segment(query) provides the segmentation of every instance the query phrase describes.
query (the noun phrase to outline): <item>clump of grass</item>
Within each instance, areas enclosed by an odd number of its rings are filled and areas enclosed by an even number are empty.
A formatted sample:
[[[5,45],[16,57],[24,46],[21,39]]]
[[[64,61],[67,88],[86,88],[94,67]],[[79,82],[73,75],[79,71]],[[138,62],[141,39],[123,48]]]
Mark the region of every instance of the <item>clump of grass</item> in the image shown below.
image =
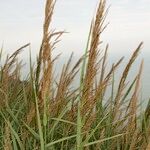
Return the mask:
[[[91,24],[88,40],[84,55],[78,60],[74,66],[71,65],[73,54],[70,57],[68,61],[62,68],[60,78],[57,80],[53,70],[56,60],[60,57],[53,58],[52,52],[59,41],[60,36],[65,32],[63,31],[56,31],[50,30],[50,26],[56,1],[52,0],[47,0],[45,10],[45,19],[43,27],[43,37],[37,61],[37,65],[33,67],[30,54],[30,73],[26,80],[22,81],[20,75],[21,64],[18,60],[17,57],[22,50],[31,44],[27,44],[15,51],[12,55],[7,57],[4,65],[1,65],[0,74],[0,148],[5,150],[18,149],[39,149],[43,150],[47,149],[75,149],[79,150],[86,149],[109,149],[114,150],[119,149],[127,150],[140,149],[138,150],[150,149],[150,101],[148,104],[146,109],[142,112],[138,113],[138,107],[140,83],[143,65],[143,61],[142,61],[138,72],[134,79],[127,84],[126,80],[133,64],[137,57],[143,43],[140,43],[133,53],[122,73],[117,90],[115,90],[115,72],[120,65],[124,58],[122,57],[120,60],[113,64],[110,70],[106,69],[107,54],[109,46],[107,45],[104,51],[101,47],[101,35],[106,26],[104,26],[104,21],[108,11],[105,7],[107,1],[103,0],[100,0],[96,15]],[[78,87],[73,86],[74,82],[80,73],[80,83]],[[1,49],[0,58],[0,62],[2,57],[2,51]],[[104,98],[107,93],[108,99]]]

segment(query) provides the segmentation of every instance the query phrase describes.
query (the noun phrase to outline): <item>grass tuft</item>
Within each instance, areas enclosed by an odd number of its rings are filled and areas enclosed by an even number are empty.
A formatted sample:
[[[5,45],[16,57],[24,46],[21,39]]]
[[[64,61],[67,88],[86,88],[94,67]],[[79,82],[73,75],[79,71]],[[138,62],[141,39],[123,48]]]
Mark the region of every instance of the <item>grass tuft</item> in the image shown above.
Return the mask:
[[[55,0],[46,0],[45,9],[45,15],[43,27],[43,36],[35,67],[32,63],[31,51],[29,57],[30,67],[30,71],[25,80],[21,80],[21,75],[22,64],[18,58],[23,49],[30,47],[29,43],[16,50],[12,55],[6,57],[4,63],[0,63],[0,149],[9,150],[13,149],[18,150],[35,150],[39,149],[43,150],[64,149],[68,150],[73,149],[81,150],[85,149],[90,150],[94,149],[101,150],[150,150],[150,99],[146,108],[139,112],[139,99],[140,87],[143,65],[143,59],[141,63],[139,70],[133,79],[127,82],[128,75],[141,49],[143,42],[135,49],[124,69],[123,68],[121,78],[116,80],[116,73],[124,58],[123,57],[115,63],[113,63],[111,68],[107,67],[109,44],[103,50],[101,43],[102,43],[101,36],[107,25],[104,24],[108,11],[106,8],[106,0],[100,0],[95,16],[92,20],[84,55],[72,66],[73,57],[72,53],[67,63],[63,65],[59,79],[54,72],[55,64],[60,56],[53,58],[53,51],[65,31],[55,31],[50,28],[56,2]],[[0,51],[0,62],[2,62],[3,54],[3,45]],[[76,86],[73,84],[79,80],[79,84]]]

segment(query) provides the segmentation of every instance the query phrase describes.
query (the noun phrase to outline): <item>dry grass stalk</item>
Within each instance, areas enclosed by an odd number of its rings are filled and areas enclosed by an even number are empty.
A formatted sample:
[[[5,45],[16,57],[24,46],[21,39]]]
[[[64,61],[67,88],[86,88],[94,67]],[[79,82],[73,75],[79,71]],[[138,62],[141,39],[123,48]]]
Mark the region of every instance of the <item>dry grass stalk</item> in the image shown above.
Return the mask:
[[[36,91],[38,95],[39,100],[39,104],[41,111],[46,108],[43,107],[48,107],[50,107],[45,105],[49,104],[51,103],[47,103],[47,100],[50,100],[52,87],[53,66],[54,60],[52,60],[52,51],[55,47],[55,44],[59,41],[59,37],[65,32],[59,32],[49,31],[50,24],[51,22],[55,4],[57,2],[54,0],[48,0],[46,1],[45,14],[45,18],[43,28],[43,38],[39,54],[39,57],[37,61],[36,76],[35,83]],[[28,120],[32,120],[31,117],[31,116],[34,117],[35,115],[29,113],[26,117],[31,119]],[[54,42],[50,41],[53,39],[51,38],[54,38]],[[29,110],[29,112],[33,113],[34,112]],[[31,108],[32,110],[34,106],[31,106]]]
[[[130,142],[131,142],[130,145],[129,150],[136,150],[137,144],[136,146],[137,143],[139,131],[137,130],[135,130],[134,133],[132,132],[133,133],[132,138]]]
[[[14,64],[15,62],[16,64],[16,59],[19,54],[23,51],[23,49],[31,45],[30,44],[29,42],[28,44],[26,44],[15,51],[11,56],[7,56],[7,58],[2,70],[3,71],[10,69]]]
[[[39,56],[39,61],[41,62],[37,64],[43,65],[41,69],[36,71],[40,71],[43,70],[43,76],[38,86],[40,85],[40,101],[42,108],[43,106],[44,99],[49,96],[50,92],[49,90],[50,90],[52,78],[52,49],[53,49],[50,42],[52,35],[53,37],[53,33],[51,34],[49,34],[49,28],[51,21],[53,13],[54,8],[54,4],[55,4],[53,0],[47,0],[46,2],[45,15],[45,19],[43,29],[43,39]],[[39,76],[38,76],[36,80],[38,80]]]
[[[37,61],[36,76],[35,82],[36,92],[40,94],[38,95],[40,100],[39,103],[41,108],[43,109],[44,104],[44,100],[48,94],[51,81],[52,75],[52,67],[51,48],[50,41],[49,28],[52,18],[53,11],[55,2],[52,0],[48,0],[46,1],[45,10],[45,18],[43,28],[43,38],[41,46],[39,53],[39,57]],[[29,124],[35,116],[35,107],[33,103],[30,107],[28,114],[26,116],[28,125]],[[43,71],[43,75],[41,80],[40,82],[41,71]]]
[[[74,54],[72,54],[69,59],[67,64],[63,66],[63,68],[60,76],[59,83],[57,85],[57,89],[56,96],[54,98],[54,104],[53,102],[52,106],[53,104],[52,111],[55,115],[57,112],[58,115],[61,111],[71,99],[71,102],[73,98],[76,91],[76,89],[72,91],[69,89],[71,84],[74,80],[74,79],[77,74],[79,70],[80,63],[82,62],[82,58],[73,66],[71,70],[70,69],[72,59],[73,55]],[[56,113],[54,113],[55,111]]]
[[[147,107],[145,111],[145,119],[148,125],[150,122],[150,108],[149,110],[150,106],[150,98],[147,106]]]
[[[100,99],[102,93],[105,93],[105,91],[108,85],[109,85],[109,81],[113,72],[113,70],[115,71],[121,62],[122,62],[123,58],[119,60],[113,67],[115,69],[111,69],[107,75],[106,76],[102,83],[98,84],[96,88],[96,90],[93,96],[93,100],[92,98],[91,101],[90,105],[88,105],[88,108],[86,104],[86,108],[84,104],[83,108],[84,108],[83,110],[83,112],[86,112],[86,110],[84,110],[85,109],[91,110],[91,113],[90,111],[87,121],[87,122],[89,122],[88,120],[91,120],[91,117],[92,117],[93,119],[96,117],[93,117],[92,116],[93,116],[92,113],[93,107],[94,109],[93,105],[94,107],[96,103],[97,102],[99,101],[100,103],[102,99]],[[100,113],[98,112],[100,111],[96,112],[96,113]],[[92,120],[91,122],[92,125]],[[90,117],[90,113],[91,115]]]
[[[5,123],[5,127],[4,136],[4,150],[12,150],[13,149],[11,145],[12,141],[11,143],[11,132],[9,127],[7,123]]]
[[[39,55],[39,59],[40,63],[37,63],[43,65],[43,68],[40,68],[43,70],[43,74],[41,79],[39,85],[37,85],[39,88],[39,97],[41,109],[44,105],[44,101],[48,98],[50,98],[51,94],[52,83],[53,69],[53,65],[54,61],[52,59],[52,51],[55,47],[55,44],[59,41],[59,37],[65,32],[55,32],[53,31],[49,33],[49,28],[51,21],[55,4],[55,1],[49,0],[47,0],[46,4],[45,13],[45,19],[43,33],[43,40],[40,53]],[[55,38],[53,44],[51,41],[54,36]],[[36,80],[38,80],[38,75]]]
[[[113,74],[114,71],[115,73],[115,71],[121,63],[123,61],[124,57],[123,57],[115,64],[114,64],[104,79],[100,82],[98,87],[95,89],[98,89],[97,92],[96,96],[97,95],[96,97],[100,97],[101,99],[102,100],[106,90],[109,84],[109,82]],[[99,90],[101,86],[101,85],[105,85],[103,89],[103,91]]]
[[[9,81],[8,83],[9,78],[13,78],[14,80],[14,76],[17,74],[18,75],[19,73],[17,72],[16,74],[16,71],[19,71],[21,66],[21,62],[19,63],[17,63],[17,57],[22,51],[22,50],[30,45],[30,43],[29,43],[25,45],[16,50],[11,56],[7,56],[5,63],[2,67],[1,69],[1,73],[2,75],[1,80],[2,84],[7,85],[8,85]],[[15,65],[15,69],[14,67]],[[12,70],[13,68],[13,72]]]
[[[36,111],[35,108],[34,103],[31,103],[30,109],[27,115],[26,116],[26,120],[27,124],[30,124],[35,116]]]
[[[39,149],[39,138],[37,141],[37,125],[34,119],[43,119],[42,129],[43,129],[45,144],[56,141],[75,134],[76,130],[76,125],[78,108],[77,99],[81,93],[82,108],[81,109],[81,120],[83,135],[83,141],[88,138],[90,132],[94,135],[88,139],[88,143],[95,140],[108,138],[118,134],[130,133],[124,136],[101,143],[96,143],[96,149],[104,149],[110,148],[115,150],[119,147],[124,149],[124,145],[131,150],[137,148],[138,146],[143,149],[149,149],[150,142],[149,141],[150,134],[149,121],[150,113],[149,108],[146,109],[145,114],[145,123],[142,131],[139,130],[138,126],[136,112],[137,114],[137,104],[139,88],[139,84],[143,65],[143,61],[138,74],[135,80],[135,88],[128,107],[123,105],[122,95],[126,85],[126,80],[130,69],[137,56],[142,45],[141,43],[131,57],[122,75],[115,100],[114,111],[112,111],[113,107],[113,103],[109,103],[109,98],[107,104],[103,106],[102,103],[104,99],[104,95],[109,85],[114,83],[110,82],[115,71],[123,60],[122,57],[116,64],[115,63],[106,75],[106,65],[108,46],[107,44],[104,54],[99,61],[99,55],[103,52],[99,49],[101,32],[104,30],[103,24],[105,19],[105,0],[101,0],[96,15],[95,21],[92,25],[90,44],[88,55],[88,59],[86,71],[81,80],[83,84],[83,89],[79,88],[73,89],[71,87],[79,69],[82,58],[71,68],[71,64],[73,55],[72,54],[67,64],[63,68],[58,83],[56,79],[56,88],[53,84],[55,80],[53,79],[54,75],[53,70],[54,61],[58,58],[52,59],[52,52],[58,42],[60,37],[64,32],[49,31],[50,24],[52,19],[53,12],[56,0],[47,0],[45,10],[45,19],[43,27],[43,38],[37,64],[35,79],[35,81],[33,76],[33,84],[31,80],[31,87],[27,87],[27,94],[26,103],[24,105],[20,104],[23,100],[21,91],[18,95],[13,90],[20,88],[19,82],[14,82],[9,90],[8,86],[10,81],[19,80],[20,78],[20,63],[17,62],[17,56],[28,44],[20,48],[12,55],[8,57],[2,71],[4,72],[1,85],[3,89],[0,89],[0,99],[4,99],[3,96],[7,97],[7,93],[9,93],[10,100],[15,98],[15,106],[12,107],[10,102],[7,102],[10,110],[5,112],[6,117],[10,116],[10,112],[12,113],[10,122],[14,128],[19,133],[15,134],[23,141],[23,145],[27,143],[27,137],[31,142],[30,147],[35,147],[35,149]],[[10,130],[6,123],[4,133],[4,145],[5,149],[12,149],[11,145]],[[41,118],[36,118],[36,113],[33,92],[33,87],[36,88],[36,92],[38,99]],[[56,147],[53,145],[56,149],[60,148],[60,144],[66,148],[76,144],[75,140],[69,139],[60,143],[56,143]],[[28,132],[22,123],[22,116],[26,117],[26,122],[32,130]],[[54,125],[53,131],[49,133],[49,125],[52,126],[55,122],[54,117],[56,120],[56,125]],[[70,108],[65,109],[66,112],[61,119],[60,115],[67,106]],[[49,115],[48,118],[44,119],[45,111]],[[17,108],[21,106],[27,108],[19,108],[19,111],[16,113]],[[96,104],[100,101],[101,107]],[[110,105],[112,105],[111,111],[109,112]],[[98,79],[97,76],[100,71],[100,76]],[[86,148],[89,149],[94,146],[90,146]],[[107,114],[106,119],[103,115]],[[10,73],[12,68],[15,69]],[[97,112],[97,105],[99,109]],[[30,100],[34,100],[31,103]],[[121,120],[117,120],[118,117]],[[57,119],[59,120],[57,125]]]
[[[98,49],[100,42],[100,35],[103,30],[103,27],[102,27],[105,17],[104,19],[105,11],[105,1],[100,1],[99,7],[98,8],[95,22],[93,25],[91,38],[91,42],[90,47],[88,60],[86,73],[85,76],[83,86],[82,105],[82,109],[81,114],[83,114],[88,118],[85,122],[85,127],[83,128],[86,128],[86,123],[90,121],[88,120],[93,120],[91,121],[91,125],[95,118],[94,116],[93,119],[90,118],[94,115],[92,113],[95,108],[95,104],[98,102],[102,103],[101,102],[102,96],[103,96],[107,87],[109,83],[109,79],[110,79],[113,72],[119,65],[122,62],[123,58],[120,59],[114,66],[106,76],[107,77],[104,77],[105,75],[106,61],[107,57],[108,45],[106,47],[103,58],[102,59],[101,73],[98,85],[95,82],[96,86],[96,87],[93,86],[99,69],[100,67],[98,62],[97,64],[98,56],[99,52],[100,54],[99,47]],[[89,122],[88,125],[89,127]],[[91,113],[91,117],[90,116]]]
[[[150,137],[149,139],[148,144],[146,148],[146,150],[150,150]]]
[[[108,48],[109,46],[107,44],[103,58],[102,66],[101,69],[102,67],[101,72],[100,79],[99,83],[100,81],[99,85],[100,84],[103,82],[104,77],[105,73],[104,75],[106,67],[106,62],[107,58]]]
[[[137,57],[142,45],[143,45],[142,41],[134,52],[127,65],[123,73],[120,81],[119,84],[115,100],[114,115],[115,120],[117,116],[119,111],[120,105],[120,101],[122,92],[124,88],[126,79],[128,75],[130,69],[133,63]]]
[[[124,59],[122,58],[115,64],[114,65],[110,70],[104,79],[100,82],[99,83],[96,87],[95,90],[95,94],[94,92],[92,99],[91,97],[91,101],[90,105],[87,106],[86,102],[83,106],[83,113],[82,111],[83,115],[85,111],[86,112],[87,109],[91,111],[94,107],[97,102],[101,102],[103,100],[101,99],[102,93],[104,94],[107,87],[109,83],[110,78],[111,80],[111,76],[113,72],[114,71],[115,71],[122,61]],[[89,115],[89,119],[90,121],[90,117]]]
[[[12,55],[8,56],[7,57],[5,62],[3,66],[1,66],[1,70],[0,71],[1,75],[0,84],[1,91],[3,91],[4,92],[0,92],[0,107],[6,106],[6,103],[9,103],[8,98],[5,98],[7,97],[3,95],[8,95],[10,92],[11,87],[13,87],[14,93],[12,90],[12,95],[10,99],[13,100],[15,100],[17,94],[17,90],[20,90],[17,88],[21,88],[19,87],[21,82],[20,77],[20,70],[22,66],[21,63],[23,62],[18,62],[17,56],[22,52],[24,48],[28,47],[31,44],[29,43],[25,45],[16,50]]]
[[[126,145],[130,145],[130,149],[136,149],[136,144],[138,143],[134,141],[137,141],[138,137],[139,131],[138,132],[136,125],[137,127],[137,116],[136,118],[137,112],[137,107],[138,107],[137,105],[139,93],[140,81],[141,76],[143,67],[143,62],[142,60],[140,67],[139,72],[136,78],[136,82],[134,91],[132,96],[128,107],[127,108],[126,112],[129,111],[128,116],[127,114],[127,119],[128,121],[126,125],[126,132],[130,133],[126,135],[125,138],[126,138],[125,143]]]
[[[137,78],[134,92],[130,101],[129,108],[128,106],[129,110],[129,114],[132,116],[129,118],[129,122],[130,126],[129,125],[130,130],[129,131],[133,130],[133,132],[136,128],[136,120],[137,120],[136,116],[137,110],[136,112],[137,109],[138,95],[139,97],[138,93],[139,95],[140,82],[143,66],[143,61],[142,61],[139,72],[137,76]]]
[[[107,86],[107,80],[106,82],[102,80],[104,80],[106,65],[107,55],[108,49],[108,45],[107,45],[105,50],[104,55],[102,60],[101,73],[98,86],[95,87],[97,88],[95,88],[97,92],[96,93],[97,97],[96,95],[96,100],[98,96],[100,100],[97,102],[100,103],[102,102],[102,97],[104,96],[105,90]],[[101,86],[103,86],[102,90],[101,87]],[[103,85],[104,83],[104,87]]]
[[[83,93],[82,98],[83,102],[82,103],[87,105],[87,106],[84,107],[88,108],[88,105],[90,105],[90,103],[94,103],[92,102],[92,98],[93,92],[92,94],[93,89],[93,86],[95,78],[97,73],[97,69],[96,62],[98,58],[98,56],[97,58],[99,52],[98,48],[100,41],[100,35],[102,31],[103,19],[105,8],[105,1],[101,0],[98,7],[95,21],[92,28],[91,39],[90,47],[89,51],[89,55],[88,59],[87,68],[83,85]]]

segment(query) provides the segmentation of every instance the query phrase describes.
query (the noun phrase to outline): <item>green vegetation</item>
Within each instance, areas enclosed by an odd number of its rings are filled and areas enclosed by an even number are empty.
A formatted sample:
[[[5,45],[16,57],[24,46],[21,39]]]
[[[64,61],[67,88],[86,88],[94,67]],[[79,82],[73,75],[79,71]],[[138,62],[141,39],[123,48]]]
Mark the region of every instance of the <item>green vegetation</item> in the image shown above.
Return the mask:
[[[84,149],[89,150],[150,150],[150,101],[145,111],[139,111],[139,86],[143,65],[143,60],[133,81],[127,82],[128,73],[131,69],[132,65],[136,59],[141,48],[142,43],[137,47],[128,62],[119,80],[119,84],[116,91],[115,89],[115,74],[123,59],[123,58],[113,64],[110,70],[106,69],[106,65],[108,46],[103,50],[100,48],[102,31],[105,29],[104,22],[107,12],[105,8],[105,0],[100,0],[96,15],[91,24],[88,40],[84,55],[78,60],[74,66],[71,65],[73,55],[70,56],[68,63],[63,66],[60,77],[57,80],[53,70],[56,60],[60,57],[53,58],[52,52],[64,31],[54,32],[49,30],[55,5],[55,1],[51,0],[47,0],[45,11],[45,19],[43,29],[43,39],[37,60],[37,64],[34,68],[30,58],[30,71],[29,75],[25,81],[21,81],[20,76],[21,63],[16,60],[18,56],[24,48],[28,47],[30,44],[25,45],[17,50],[10,56],[7,57],[5,63],[1,65],[0,74],[0,149],[9,150],[47,150],[73,150],[75,149],[80,150]],[[80,74],[80,85],[75,88],[73,82],[78,74]],[[2,58],[2,49],[0,55],[0,61]],[[108,98],[105,98],[106,93]]]

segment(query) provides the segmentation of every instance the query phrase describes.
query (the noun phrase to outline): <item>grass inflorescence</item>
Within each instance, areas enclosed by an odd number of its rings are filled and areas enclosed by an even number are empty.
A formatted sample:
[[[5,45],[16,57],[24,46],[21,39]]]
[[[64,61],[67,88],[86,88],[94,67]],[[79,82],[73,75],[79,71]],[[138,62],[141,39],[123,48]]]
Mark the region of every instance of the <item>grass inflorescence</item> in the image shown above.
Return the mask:
[[[101,35],[106,27],[104,23],[108,10],[105,8],[106,0],[100,0],[96,14],[91,23],[87,44],[84,55],[72,66],[73,53],[69,58],[67,63],[63,65],[59,79],[55,76],[54,69],[55,63],[60,56],[53,58],[53,52],[62,35],[66,31],[56,31],[50,29],[56,0],[46,0],[45,17],[43,28],[43,37],[37,61],[34,67],[30,57],[30,71],[29,75],[25,80],[21,80],[22,73],[20,72],[22,65],[18,60],[18,56],[24,48],[30,47],[30,43],[23,46],[14,52],[11,56],[7,56],[5,62],[1,63],[0,76],[0,149],[9,150],[39,150],[37,149],[46,150],[56,149],[66,150],[75,149],[80,150],[84,149],[109,150],[150,150],[150,101],[144,110],[139,112],[139,99],[140,83],[143,66],[143,59],[140,64],[139,70],[133,79],[133,81],[127,82],[127,78],[134,62],[137,58],[143,44],[142,41],[133,53],[121,75],[120,79],[118,79],[119,83],[117,89],[115,86],[115,73],[125,57],[123,57],[119,60],[108,70],[107,65],[108,45],[103,50],[101,47]],[[80,80],[78,87],[74,86],[74,82],[77,78]],[[0,54],[0,62],[2,58],[2,47]],[[80,79],[76,77],[80,75]]]

